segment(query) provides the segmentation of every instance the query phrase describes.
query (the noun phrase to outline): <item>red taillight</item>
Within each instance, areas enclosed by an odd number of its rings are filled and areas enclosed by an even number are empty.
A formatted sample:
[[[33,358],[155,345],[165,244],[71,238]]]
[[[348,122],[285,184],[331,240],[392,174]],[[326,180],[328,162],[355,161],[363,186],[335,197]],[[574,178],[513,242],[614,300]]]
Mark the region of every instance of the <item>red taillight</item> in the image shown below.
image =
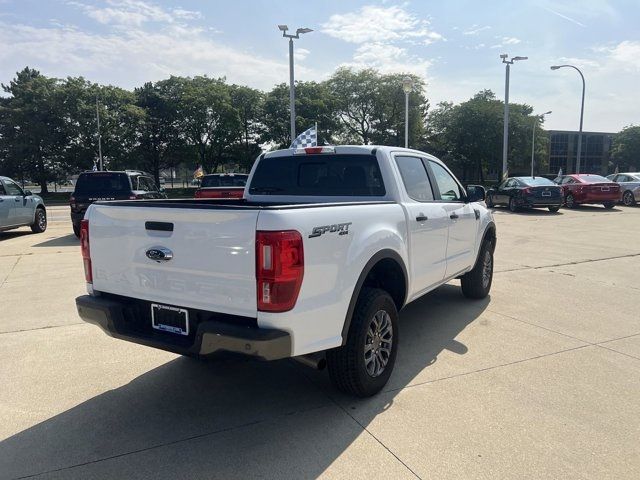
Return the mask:
[[[80,235],[80,243],[83,260],[84,265],[85,277],[87,283],[93,283],[92,273],[92,269],[90,253],[89,234],[89,221],[85,219],[81,220]]]
[[[76,200],[74,196],[71,196],[69,201],[70,205],[71,208],[74,209],[76,208]]]
[[[303,243],[301,233],[292,230],[288,231],[258,231],[256,237],[256,278],[258,311],[281,312],[290,310],[295,306],[303,279],[304,269]]]

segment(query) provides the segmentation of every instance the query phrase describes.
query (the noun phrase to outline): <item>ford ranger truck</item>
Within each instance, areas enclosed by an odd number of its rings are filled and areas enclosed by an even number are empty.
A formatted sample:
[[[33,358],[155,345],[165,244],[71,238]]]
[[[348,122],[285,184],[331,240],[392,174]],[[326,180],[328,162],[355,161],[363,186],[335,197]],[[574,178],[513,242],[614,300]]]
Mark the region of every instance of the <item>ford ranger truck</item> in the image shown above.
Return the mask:
[[[270,360],[292,357],[305,360],[322,357],[334,386],[355,396],[370,396],[381,390],[391,375],[399,346],[398,312],[406,305],[452,279],[460,279],[463,294],[472,299],[485,298],[491,289],[496,230],[491,212],[484,206],[484,188],[476,186],[463,187],[442,161],[424,152],[396,147],[339,146],[280,150],[260,155],[254,164],[242,199],[149,200],[98,202],[90,205],[81,224],[81,246],[88,294],[75,299],[80,318],[94,324],[116,338],[189,356],[212,356],[229,352]]]

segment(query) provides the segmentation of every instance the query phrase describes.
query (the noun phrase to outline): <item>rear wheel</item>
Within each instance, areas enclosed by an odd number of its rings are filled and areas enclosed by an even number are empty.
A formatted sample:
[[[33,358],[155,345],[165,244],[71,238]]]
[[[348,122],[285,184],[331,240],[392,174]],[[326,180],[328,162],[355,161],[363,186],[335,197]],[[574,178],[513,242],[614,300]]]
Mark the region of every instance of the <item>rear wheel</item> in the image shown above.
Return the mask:
[[[518,206],[516,202],[515,197],[510,197],[509,204],[509,210],[512,212],[517,212],[518,210]]]
[[[606,202],[602,205],[607,209],[611,209],[615,206],[615,202]]]
[[[388,381],[394,366],[398,345],[398,313],[394,302],[388,293],[381,289],[365,287],[360,294],[356,304],[345,345],[328,351],[326,355],[328,370],[332,382],[341,391],[360,397],[369,397],[380,391]]]
[[[624,205],[627,206],[632,206],[636,204],[636,201],[633,192],[629,191],[626,191],[623,196],[622,200]]]
[[[565,199],[565,203],[567,207],[571,209],[576,208],[577,204],[576,205],[574,197],[573,195],[569,193],[566,197]]]
[[[548,209],[550,212],[554,212],[554,213],[559,211],[560,207],[561,206],[549,206]]]
[[[475,265],[473,269],[461,277],[461,285],[463,293],[466,297],[474,299],[482,299],[486,297],[491,289],[493,272],[493,249],[491,241],[487,240],[483,244],[481,248]]]
[[[32,233],[41,233],[45,231],[47,227],[47,219],[46,212],[44,208],[37,208],[35,213],[34,222],[31,226]]]
[[[488,208],[494,208],[495,205],[494,204],[493,199],[491,194],[488,194],[486,199],[486,203]]]
[[[79,238],[80,238],[80,225],[75,223],[73,223],[73,231],[76,237]]]

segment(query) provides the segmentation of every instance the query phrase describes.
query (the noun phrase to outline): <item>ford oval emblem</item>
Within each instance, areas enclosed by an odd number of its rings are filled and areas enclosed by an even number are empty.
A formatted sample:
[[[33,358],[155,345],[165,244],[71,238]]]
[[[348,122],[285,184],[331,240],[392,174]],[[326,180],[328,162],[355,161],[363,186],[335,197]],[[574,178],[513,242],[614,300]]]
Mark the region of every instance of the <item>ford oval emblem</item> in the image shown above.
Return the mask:
[[[173,253],[170,249],[163,247],[153,247],[146,251],[146,255],[148,258],[157,262],[170,261],[173,257]]]

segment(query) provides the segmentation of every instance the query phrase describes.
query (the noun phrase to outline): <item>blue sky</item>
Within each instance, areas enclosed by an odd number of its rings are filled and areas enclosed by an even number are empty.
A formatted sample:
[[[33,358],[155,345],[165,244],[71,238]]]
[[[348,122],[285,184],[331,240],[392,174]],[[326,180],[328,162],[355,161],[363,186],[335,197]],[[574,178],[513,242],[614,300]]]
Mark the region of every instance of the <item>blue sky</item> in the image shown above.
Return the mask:
[[[584,130],[616,131],[629,124],[640,124],[640,97],[637,92],[640,75],[640,2],[636,0],[607,0],[437,1],[273,1],[243,0],[229,1],[179,0],[0,0],[0,82],[7,83],[16,71],[27,65],[57,77],[82,75],[91,80],[131,88],[149,80],[159,80],[172,74],[226,76],[229,81],[264,89],[288,80],[287,45],[275,26],[280,23],[315,29],[296,43],[296,77],[301,80],[325,80],[338,66],[374,67],[384,72],[410,72],[423,76],[428,83],[427,94],[433,104],[446,100],[457,102],[465,100],[481,89],[490,88],[502,97],[504,93],[504,69],[498,54],[529,56],[529,60],[517,63],[512,69],[511,101],[529,103],[537,112],[554,111],[547,119],[546,128],[577,129],[581,84],[577,73],[571,70],[549,71],[551,63],[571,63],[583,69],[587,82]]]

